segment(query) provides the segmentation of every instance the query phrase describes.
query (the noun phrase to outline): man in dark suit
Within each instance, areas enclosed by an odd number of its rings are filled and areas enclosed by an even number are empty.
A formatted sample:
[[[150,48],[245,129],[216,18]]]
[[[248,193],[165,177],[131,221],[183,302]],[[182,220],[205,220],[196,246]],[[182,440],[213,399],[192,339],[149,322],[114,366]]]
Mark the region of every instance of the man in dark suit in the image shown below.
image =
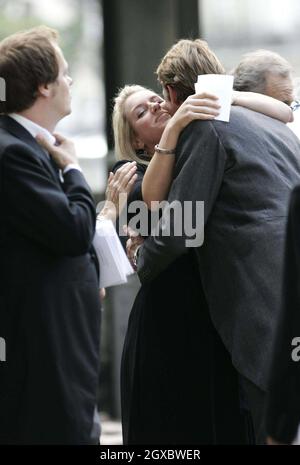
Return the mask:
[[[169,215],[173,201],[180,201],[184,212],[184,202],[189,201],[193,207],[191,216],[185,216],[185,220],[196,220],[197,201],[204,201],[204,217],[205,235],[203,245],[195,248],[200,270],[202,282],[214,324],[231,355],[233,363],[240,375],[241,404],[250,410],[254,424],[257,443],[265,443],[265,430],[263,415],[274,328],[278,317],[282,272],[283,245],[288,201],[291,190],[300,180],[300,148],[299,141],[284,124],[265,116],[240,107],[231,109],[230,123],[218,121],[193,122],[183,131],[176,149],[176,163],[173,182],[169,195],[170,208],[165,210],[158,235],[145,241],[136,254],[139,277],[143,282],[153,279],[177,257],[187,251],[187,234],[176,235],[174,216]],[[193,93],[198,74],[222,74],[224,70],[217,58],[203,41],[182,40],[175,44],[162,61],[157,72],[167,101],[166,108],[173,114],[187,96]],[[204,231],[198,225],[198,238]],[[175,147],[163,147],[166,157],[168,150]],[[168,236],[163,233],[170,227],[171,232]],[[131,252],[138,249],[133,245]]]
[[[6,343],[6,361],[0,364],[0,444],[90,444],[99,442],[99,427],[95,411],[99,361],[100,305],[96,257],[90,252],[95,226],[95,210],[92,195],[77,162],[71,146],[61,138],[55,139],[52,134],[57,122],[71,112],[70,88],[72,81],[68,74],[67,64],[57,43],[57,32],[45,27],[39,27],[7,38],[0,43],[0,76],[6,80],[6,102],[1,102],[0,133],[0,238],[1,260],[0,299],[0,334]],[[42,134],[47,141],[61,143],[62,155],[57,157],[55,164],[46,151],[35,140],[36,134]]]
[[[282,306],[275,340],[268,396],[266,422],[269,444],[283,443],[290,444],[295,440],[300,423],[300,291],[300,186],[294,189],[291,198],[286,239]],[[299,434],[297,442],[299,445]]]

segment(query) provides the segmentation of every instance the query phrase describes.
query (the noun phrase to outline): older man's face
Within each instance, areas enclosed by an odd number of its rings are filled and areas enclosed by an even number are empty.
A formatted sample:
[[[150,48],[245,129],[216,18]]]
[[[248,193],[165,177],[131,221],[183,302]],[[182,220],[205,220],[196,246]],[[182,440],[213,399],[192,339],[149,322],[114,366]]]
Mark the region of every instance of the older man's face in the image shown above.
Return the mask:
[[[276,73],[269,73],[266,77],[266,83],[265,94],[270,96],[283,102],[290,105],[294,99],[294,93],[293,84],[292,80],[291,75],[284,77]]]

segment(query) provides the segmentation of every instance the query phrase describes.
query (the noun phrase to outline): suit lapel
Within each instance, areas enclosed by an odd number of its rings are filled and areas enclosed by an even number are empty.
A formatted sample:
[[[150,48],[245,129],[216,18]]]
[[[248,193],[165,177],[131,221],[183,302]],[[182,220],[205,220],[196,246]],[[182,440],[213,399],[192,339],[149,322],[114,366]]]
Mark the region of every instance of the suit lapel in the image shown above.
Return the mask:
[[[43,164],[48,170],[54,178],[56,182],[57,181],[61,184],[59,175],[59,171],[51,157],[47,155],[43,148],[38,144],[33,136],[21,125],[12,118],[3,114],[0,118],[0,127],[1,127],[16,137],[30,146],[36,154]]]

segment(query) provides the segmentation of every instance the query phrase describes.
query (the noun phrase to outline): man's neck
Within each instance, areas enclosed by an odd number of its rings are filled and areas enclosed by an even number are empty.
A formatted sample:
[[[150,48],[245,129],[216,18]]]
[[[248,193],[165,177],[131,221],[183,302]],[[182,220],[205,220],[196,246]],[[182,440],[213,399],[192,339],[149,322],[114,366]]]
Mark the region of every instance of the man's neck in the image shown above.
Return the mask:
[[[26,118],[36,124],[44,128],[52,134],[53,133],[58,122],[59,121],[53,121],[49,116],[46,110],[44,109],[32,107],[28,109],[18,113],[20,115]]]

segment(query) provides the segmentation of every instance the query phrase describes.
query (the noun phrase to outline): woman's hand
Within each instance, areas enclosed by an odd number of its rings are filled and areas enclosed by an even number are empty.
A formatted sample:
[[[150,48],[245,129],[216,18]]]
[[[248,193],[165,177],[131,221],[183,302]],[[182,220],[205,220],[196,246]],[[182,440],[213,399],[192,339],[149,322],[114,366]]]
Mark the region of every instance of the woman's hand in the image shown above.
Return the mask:
[[[212,94],[204,92],[203,93],[191,95],[186,99],[173,116],[168,123],[171,126],[176,128],[180,133],[192,120],[210,120],[214,118],[219,115],[220,106],[218,103],[218,98]]]
[[[123,228],[125,233],[127,234],[129,238],[126,243],[126,250],[128,258],[130,262],[134,269],[136,269],[136,267],[133,260],[136,249],[142,245],[144,241],[143,237],[140,235],[138,233],[128,226],[124,226]]]
[[[106,190],[106,201],[103,208],[99,214],[99,217],[109,219],[115,221],[117,217],[121,212],[125,205],[127,201],[128,195],[131,191],[134,184],[137,178],[136,170],[137,168],[135,160],[134,162],[129,162],[120,167],[115,173],[110,173]]]

